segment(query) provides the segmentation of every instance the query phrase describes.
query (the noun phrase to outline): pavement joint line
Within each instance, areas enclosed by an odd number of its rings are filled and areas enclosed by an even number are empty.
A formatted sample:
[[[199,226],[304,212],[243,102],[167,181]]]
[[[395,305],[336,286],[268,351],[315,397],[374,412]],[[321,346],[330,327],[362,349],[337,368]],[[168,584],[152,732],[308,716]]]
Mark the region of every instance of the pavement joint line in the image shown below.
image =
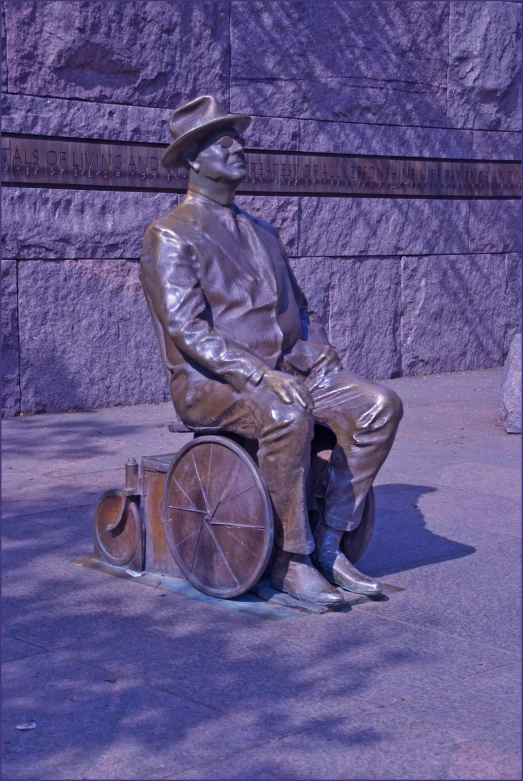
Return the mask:
[[[61,651],[37,645],[43,648],[45,652],[64,658],[91,669],[98,670],[104,673],[116,675],[118,679],[133,682],[145,686],[150,689],[161,692],[193,704],[210,710],[245,724],[262,728],[275,734],[278,739],[287,736],[283,733],[279,733],[272,728],[264,724],[231,713],[215,706],[178,694],[163,686],[159,685],[153,685],[143,678],[138,678],[120,673],[114,669],[101,667],[101,666],[78,658],[66,651]],[[29,642],[18,638],[13,638],[23,642]],[[8,664],[12,661],[18,661],[19,659],[4,663]]]
[[[105,473],[109,474],[117,471],[122,473],[122,483],[125,478],[124,474],[125,458],[125,453],[120,456],[123,462],[123,466],[116,466],[103,469],[99,469],[87,471],[69,472],[66,473],[54,472],[49,473],[46,477],[56,480],[61,478],[74,477],[86,475],[92,475]]]
[[[48,649],[38,644],[31,642],[25,641],[6,633],[3,637],[18,641],[35,647],[41,649],[36,653],[27,653],[12,659],[5,660],[2,661],[2,665],[39,655],[43,653],[49,653]]]
[[[88,503],[79,505],[60,507],[58,507],[47,510],[39,511],[43,514],[46,513],[57,512],[61,512],[64,510],[70,510],[79,509],[87,507],[92,507],[96,506],[97,502]],[[37,510],[36,512],[26,513],[19,515],[9,516],[4,516],[3,519],[5,521],[27,518],[40,514]]]
[[[11,635],[6,636],[42,649],[41,653],[48,653],[65,658],[88,668],[115,675],[120,679],[134,682],[177,698],[222,714],[229,718],[265,729],[276,734],[274,738],[251,747],[225,756],[216,758],[208,762],[186,768],[181,772],[208,764],[271,742],[317,729],[321,724],[280,733],[270,727],[255,720],[248,719],[218,707],[175,693],[165,686],[149,684],[145,679],[120,674],[117,670],[105,668],[78,658],[66,651],[60,651]],[[379,705],[362,697],[357,697],[360,701],[356,713],[371,712],[393,707],[401,703],[415,700],[432,692],[439,692],[453,688],[467,682],[476,680],[505,669],[517,666],[519,660],[517,658],[512,661],[472,675],[415,692],[406,696],[394,699]],[[346,720],[347,716],[328,718],[320,716],[322,723],[333,723]],[[37,654],[29,654],[12,660],[8,660],[5,664],[25,659]],[[446,730],[441,731],[467,740],[466,736]],[[400,718],[406,719],[413,718],[406,714],[399,713]]]
[[[472,675],[415,692],[404,697],[401,697],[379,705],[375,705],[369,701],[369,707],[364,709],[365,711],[393,707],[399,703],[411,701],[430,693],[434,692],[438,692],[458,686],[464,683],[478,679],[501,670],[509,669],[516,666],[518,659],[513,662],[494,667],[490,669],[482,671]],[[366,701],[362,695],[362,701]],[[400,714],[403,719],[405,717]]]
[[[371,615],[373,618],[387,620],[410,627],[414,627],[421,630],[431,632],[462,641],[462,642],[473,643],[479,646],[491,649],[496,651],[514,656],[516,661],[521,658],[514,652],[493,645],[474,640],[430,627],[417,624],[411,621],[406,621],[390,616],[374,613],[367,609],[362,605],[353,605],[351,609]]]
[[[176,778],[182,773],[207,766],[219,761],[225,760],[243,753],[247,753],[262,746],[277,742],[287,737],[294,737],[301,734],[314,731],[323,725],[318,724],[283,734],[277,737],[242,749],[184,769],[174,774],[163,775],[160,781],[169,781]],[[476,675],[464,678],[451,683],[421,691],[404,698],[397,699],[383,705],[377,705],[369,703],[369,707],[361,707],[354,715],[361,713],[374,712],[388,708],[404,701],[409,701],[428,693],[448,688],[481,677],[490,673],[515,666],[516,662],[500,666]],[[476,746],[483,745],[477,741],[472,740],[466,735],[442,727],[435,723],[430,722],[431,728],[436,730],[443,734]],[[324,723],[334,724],[345,721],[350,717],[336,717],[332,719],[325,719]],[[405,721],[413,719],[413,714],[394,714]]]
[[[262,746],[268,745],[272,743],[276,743],[284,738],[291,737],[312,731],[319,728],[326,723],[333,724],[344,720],[343,716],[330,719],[324,719],[322,724],[317,724],[313,726],[304,727],[287,733],[284,733],[275,737],[261,742],[212,759],[183,769],[176,773],[171,773],[166,776],[162,776],[160,781],[170,781],[170,779],[174,779],[182,773],[207,766],[219,761],[225,760],[238,755],[247,753]]]
[[[205,762],[190,766],[183,769],[178,772],[170,773],[166,776],[162,776],[158,781],[170,781],[179,777],[181,773],[183,773],[210,765],[216,762],[226,760],[238,755],[247,753],[252,750],[274,743],[288,736],[286,735],[282,735],[277,737],[261,742],[252,745],[230,753],[216,757]]]

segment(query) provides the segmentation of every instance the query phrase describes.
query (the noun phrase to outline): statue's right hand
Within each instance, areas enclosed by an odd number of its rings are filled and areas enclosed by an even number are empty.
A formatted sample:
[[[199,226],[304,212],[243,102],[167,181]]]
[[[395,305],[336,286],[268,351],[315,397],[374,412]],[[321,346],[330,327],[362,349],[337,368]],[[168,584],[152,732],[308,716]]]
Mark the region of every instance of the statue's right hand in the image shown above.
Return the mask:
[[[276,394],[281,401],[286,404],[296,403],[312,412],[314,404],[312,397],[309,391],[303,383],[297,378],[272,369],[267,369],[264,374],[260,383],[260,388],[266,389]]]

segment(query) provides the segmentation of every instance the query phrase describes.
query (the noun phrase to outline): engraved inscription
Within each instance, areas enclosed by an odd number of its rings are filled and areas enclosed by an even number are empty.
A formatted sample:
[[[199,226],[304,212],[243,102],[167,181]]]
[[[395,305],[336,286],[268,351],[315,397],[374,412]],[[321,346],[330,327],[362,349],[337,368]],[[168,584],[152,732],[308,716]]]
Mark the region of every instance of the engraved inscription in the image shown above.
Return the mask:
[[[514,198],[521,197],[521,164],[517,161],[474,161],[438,160],[341,155],[251,152],[246,151],[248,176],[237,191],[264,194],[328,195],[351,195],[381,197],[493,197]],[[36,186],[89,187],[186,191],[188,175],[184,168],[165,171],[160,162],[166,145],[133,145],[99,142],[82,142],[71,139],[55,140],[31,136],[5,135],[2,140],[2,181],[9,184],[23,184]]]

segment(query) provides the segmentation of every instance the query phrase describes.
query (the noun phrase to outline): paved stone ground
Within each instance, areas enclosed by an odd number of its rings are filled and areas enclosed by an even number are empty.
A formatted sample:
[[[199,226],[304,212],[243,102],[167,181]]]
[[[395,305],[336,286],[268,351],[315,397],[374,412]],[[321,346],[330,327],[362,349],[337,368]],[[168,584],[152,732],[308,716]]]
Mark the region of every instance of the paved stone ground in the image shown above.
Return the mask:
[[[297,612],[293,620],[273,621],[116,578],[71,563],[70,558],[90,554],[92,506],[105,488],[122,486],[125,458],[175,450],[187,437],[169,435],[170,406],[164,404],[12,419],[3,424],[4,571],[3,661],[3,778],[10,779],[520,779],[520,485],[520,435],[506,435],[498,419],[499,369],[389,381],[405,400],[406,412],[395,447],[377,482],[378,527],[360,568],[406,590],[339,614],[309,615]],[[35,719],[35,730],[16,731],[17,723]]]

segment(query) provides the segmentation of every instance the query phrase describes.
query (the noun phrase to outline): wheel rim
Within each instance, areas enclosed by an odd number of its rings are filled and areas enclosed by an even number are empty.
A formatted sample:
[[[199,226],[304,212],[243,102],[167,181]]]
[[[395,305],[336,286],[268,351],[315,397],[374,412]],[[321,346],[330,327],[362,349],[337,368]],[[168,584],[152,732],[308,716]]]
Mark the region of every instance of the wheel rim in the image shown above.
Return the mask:
[[[237,444],[223,437],[205,436],[193,440],[174,457],[167,475],[163,503],[163,521],[167,539],[173,557],[188,580],[203,593],[223,598],[229,598],[243,593],[254,585],[267,565],[273,543],[273,518],[269,495],[256,466],[248,454]]]
[[[111,563],[119,566],[123,566],[129,563],[138,551],[141,539],[141,522],[139,509],[135,503],[129,500],[124,491],[120,489],[112,489],[103,494],[95,510],[94,529],[96,541],[104,557]]]

